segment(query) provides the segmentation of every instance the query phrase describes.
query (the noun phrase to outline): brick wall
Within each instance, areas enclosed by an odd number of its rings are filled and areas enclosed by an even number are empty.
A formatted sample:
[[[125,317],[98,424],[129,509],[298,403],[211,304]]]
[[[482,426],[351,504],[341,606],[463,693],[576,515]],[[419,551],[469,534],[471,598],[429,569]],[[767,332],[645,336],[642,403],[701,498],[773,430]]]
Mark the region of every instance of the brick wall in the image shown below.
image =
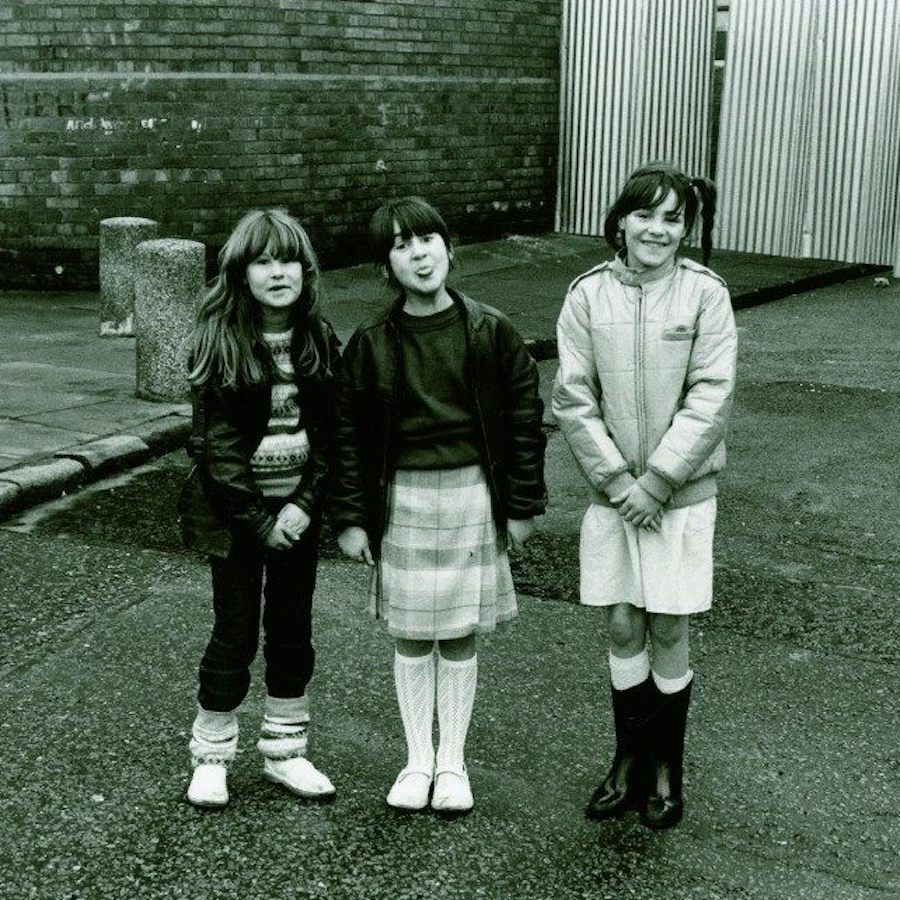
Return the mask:
[[[360,261],[367,218],[384,197],[418,191],[436,202],[461,240],[552,226],[558,125],[559,0],[237,0],[7,0],[0,8],[0,287],[92,287],[97,283],[97,223],[110,215],[141,215],[160,220],[163,234],[200,240],[215,251],[238,216],[250,206],[283,204],[305,221],[327,266]]]

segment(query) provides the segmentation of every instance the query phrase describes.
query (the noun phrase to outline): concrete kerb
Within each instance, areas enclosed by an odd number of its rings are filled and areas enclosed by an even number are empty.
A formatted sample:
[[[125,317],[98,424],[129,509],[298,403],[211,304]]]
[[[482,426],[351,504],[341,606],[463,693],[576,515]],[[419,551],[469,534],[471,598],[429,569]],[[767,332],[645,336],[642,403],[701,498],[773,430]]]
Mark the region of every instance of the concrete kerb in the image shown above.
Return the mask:
[[[11,484],[19,490],[12,492],[0,492],[0,500],[9,506],[0,506],[0,516],[58,497],[82,485],[86,480],[87,474],[83,464],[73,459],[55,459],[0,472],[0,485]]]
[[[797,294],[888,271],[890,267],[860,263],[855,263],[836,267],[829,270],[740,293],[732,296],[732,305],[735,310],[744,309]]]
[[[185,445],[191,432],[190,410],[187,406],[183,413],[176,412],[145,423],[134,429],[135,434],[110,436],[57,452],[54,458],[0,472],[0,519],[38,504],[67,494],[90,482],[106,477],[111,474],[139,465],[153,457],[163,455]]]
[[[174,413],[145,423],[137,428],[132,429],[132,434],[148,446],[153,456],[161,456],[180,448],[186,444],[191,431],[191,411],[190,406],[185,406],[182,412]]]
[[[149,447],[142,439],[129,435],[115,435],[86,443],[76,448],[59,451],[55,454],[56,458],[74,460],[81,464],[91,478],[99,478],[128,467],[139,465],[151,456]]]

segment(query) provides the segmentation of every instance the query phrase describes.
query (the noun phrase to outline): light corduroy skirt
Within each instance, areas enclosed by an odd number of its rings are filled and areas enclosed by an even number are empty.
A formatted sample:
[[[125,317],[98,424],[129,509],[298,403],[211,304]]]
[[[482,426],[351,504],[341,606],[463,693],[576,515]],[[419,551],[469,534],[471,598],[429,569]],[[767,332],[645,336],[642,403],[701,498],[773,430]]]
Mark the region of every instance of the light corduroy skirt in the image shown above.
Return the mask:
[[[512,619],[518,613],[507,549],[494,524],[489,491],[479,464],[448,470],[397,470],[389,494],[389,515],[378,561],[372,573],[369,591],[370,613],[383,620],[392,636],[415,640],[450,639],[494,630],[497,624]]]
[[[592,503],[583,518],[580,541],[580,597],[583,604],[593,606],[607,606],[625,602],[653,613],[684,615],[706,611],[712,606],[713,540],[716,515],[716,496],[698,503],[664,512],[660,532],[637,527],[625,521],[614,508]]]

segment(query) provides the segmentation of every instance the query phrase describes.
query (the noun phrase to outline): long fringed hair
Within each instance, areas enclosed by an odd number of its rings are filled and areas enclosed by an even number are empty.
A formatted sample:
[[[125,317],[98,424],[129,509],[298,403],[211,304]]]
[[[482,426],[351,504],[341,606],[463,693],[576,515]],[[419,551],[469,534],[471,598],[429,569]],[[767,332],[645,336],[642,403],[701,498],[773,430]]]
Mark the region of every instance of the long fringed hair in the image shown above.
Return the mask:
[[[712,231],[716,205],[716,189],[713,182],[703,177],[689,177],[675,167],[663,162],[652,162],[634,171],[629,176],[619,196],[607,213],[604,223],[604,236],[612,248],[618,251],[624,246],[619,227],[620,219],[637,209],[652,209],[664,201],[672,189],[679,203],[679,210],[684,210],[685,236],[690,235],[699,211],[701,215],[701,248],[704,266],[708,264],[712,249]]]
[[[319,268],[317,259],[306,231],[295,218],[282,209],[251,210],[239,221],[218,254],[219,271],[210,284],[199,311],[191,342],[189,382],[196,387],[214,379],[226,387],[246,386],[268,382],[272,376],[271,355],[263,340],[259,304],[251,292],[246,277],[247,266],[265,252],[282,261],[300,261],[303,268],[303,282],[300,296],[291,308],[290,323],[293,328],[294,354],[298,371],[311,375],[323,364],[317,340],[323,329],[319,308]]]

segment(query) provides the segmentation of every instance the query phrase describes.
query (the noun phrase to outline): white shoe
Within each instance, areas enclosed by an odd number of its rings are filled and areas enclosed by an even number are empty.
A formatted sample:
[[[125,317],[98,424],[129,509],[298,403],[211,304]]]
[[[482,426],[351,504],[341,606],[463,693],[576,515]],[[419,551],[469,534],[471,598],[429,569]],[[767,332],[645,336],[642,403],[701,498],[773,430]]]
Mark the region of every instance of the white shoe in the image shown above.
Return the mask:
[[[474,807],[474,801],[467,772],[464,767],[462,770],[450,769],[444,769],[436,772],[434,790],[431,802],[431,808],[437,812],[447,814],[460,814],[469,812]]]
[[[423,809],[428,805],[432,782],[432,770],[408,766],[399,773],[386,798],[387,805],[399,810],[415,811]]]
[[[307,799],[324,800],[333,798],[337,792],[327,776],[316,769],[314,765],[304,757],[294,757],[286,759],[264,759],[264,776],[270,780],[280,784],[296,795]]]
[[[200,763],[194,768],[192,779],[187,791],[187,800],[195,806],[203,808],[221,808],[227,805],[229,798],[227,787],[227,767],[219,763]]]

